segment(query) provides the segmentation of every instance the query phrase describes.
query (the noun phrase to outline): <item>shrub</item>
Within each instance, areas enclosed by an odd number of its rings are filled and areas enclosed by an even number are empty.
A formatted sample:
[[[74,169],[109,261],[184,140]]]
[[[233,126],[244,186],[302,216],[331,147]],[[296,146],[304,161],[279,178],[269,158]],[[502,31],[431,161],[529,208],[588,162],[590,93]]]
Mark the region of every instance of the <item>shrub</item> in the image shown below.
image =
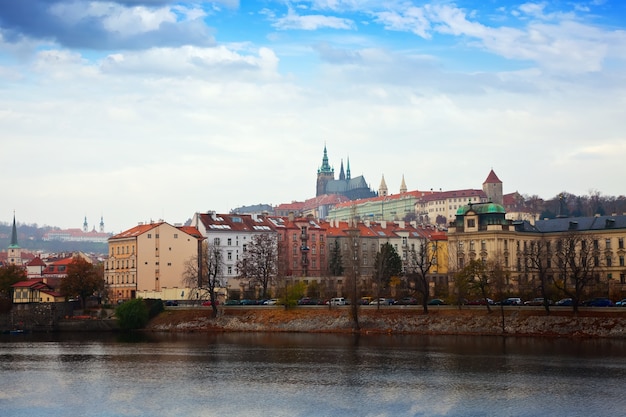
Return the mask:
[[[118,321],[120,328],[124,330],[130,330],[143,328],[148,323],[149,317],[149,310],[143,299],[139,298],[137,299],[129,300],[118,306],[115,312],[115,315]]]

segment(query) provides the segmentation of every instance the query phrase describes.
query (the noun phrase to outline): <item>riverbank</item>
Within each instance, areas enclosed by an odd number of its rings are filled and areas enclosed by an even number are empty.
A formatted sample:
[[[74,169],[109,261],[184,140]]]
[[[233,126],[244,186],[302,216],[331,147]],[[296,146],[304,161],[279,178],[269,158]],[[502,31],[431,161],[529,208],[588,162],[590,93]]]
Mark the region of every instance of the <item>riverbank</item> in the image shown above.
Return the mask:
[[[431,334],[454,335],[495,335],[594,338],[626,338],[626,309],[583,309],[576,315],[569,309],[553,309],[548,316],[544,310],[521,307],[494,308],[490,314],[485,308],[463,308],[443,307],[429,308],[429,314],[423,314],[421,308],[360,308],[359,313],[360,334]],[[281,307],[259,307],[255,308],[235,307],[224,307],[217,318],[211,318],[211,309],[168,309],[150,321],[146,330],[157,332],[228,332],[233,331],[347,333],[354,332],[349,308],[301,308],[285,309]]]

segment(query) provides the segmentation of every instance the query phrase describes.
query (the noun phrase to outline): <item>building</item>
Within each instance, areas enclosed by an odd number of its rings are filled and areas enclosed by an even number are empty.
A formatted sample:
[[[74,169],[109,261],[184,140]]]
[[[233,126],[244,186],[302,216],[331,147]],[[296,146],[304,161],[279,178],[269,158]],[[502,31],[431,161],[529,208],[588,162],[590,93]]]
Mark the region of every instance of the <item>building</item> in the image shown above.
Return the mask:
[[[207,241],[210,246],[221,250],[223,265],[223,280],[227,290],[241,290],[241,283],[237,279],[238,275],[237,262],[242,259],[244,254],[256,235],[263,234],[269,234],[276,236],[273,222],[269,221],[268,216],[255,214],[246,215],[232,214],[218,214],[212,210],[206,213],[195,213],[191,220],[191,224]]]
[[[109,300],[114,303],[139,297],[146,298],[173,298],[177,300],[185,300],[191,296],[189,287],[185,282],[186,263],[197,258],[202,236],[196,228],[184,226],[174,226],[162,221],[148,224],[141,224],[109,238],[108,243],[108,258],[105,264],[104,278],[109,290]]]
[[[46,303],[56,303],[65,302],[65,298],[59,293],[54,290],[51,286],[47,284],[41,279],[28,279],[12,285],[13,291],[13,304]]]
[[[339,178],[335,180],[335,175],[334,168],[330,167],[326,146],[324,146],[322,164],[318,169],[317,173],[316,196],[320,196],[326,194],[338,194],[343,195],[349,199],[354,200],[373,197],[377,195],[376,192],[372,191],[362,175],[352,178],[349,158],[347,161],[347,168],[344,173],[343,159],[341,163]]]
[[[584,238],[589,244],[594,282],[588,289],[590,295],[602,295],[615,299],[626,298],[626,248],[624,244],[626,237],[626,215],[567,218],[560,218],[535,221],[534,226],[531,222],[508,220],[503,206],[492,203],[469,204],[458,209],[455,221],[448,228],[449,262],[451,273],[460,270],[472,260],[493,261],[499,262],[506,275],[505,291],[511,294],[531,297],[536,295],[537,272],[529,267],[529,251],[540,241],[544,241],[553,250],[546,257],[546,267],[550,276],[555,277],[561,273],[556,256],[557,247],[574,235]]]

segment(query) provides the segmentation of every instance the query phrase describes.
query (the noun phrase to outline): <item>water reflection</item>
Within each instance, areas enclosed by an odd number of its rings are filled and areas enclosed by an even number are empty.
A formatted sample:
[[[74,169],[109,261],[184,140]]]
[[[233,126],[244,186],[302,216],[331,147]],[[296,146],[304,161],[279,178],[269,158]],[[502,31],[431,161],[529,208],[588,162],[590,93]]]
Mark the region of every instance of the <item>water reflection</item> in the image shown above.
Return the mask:
[[[321,416],[341,414],[351,416],[484,416],[497,414],[511,416],[558,415],[606,415],[626,409],[626,403],[621,398],[621,384],[626,376],[626,342],[618,340],[584,340],[443,336],[364,336],[264,333],[220,334],[146,334],[120,335],[50,334],[0,338],[0,376],[4,386],[0,396],[1,415],[18,416],[257,416]]]

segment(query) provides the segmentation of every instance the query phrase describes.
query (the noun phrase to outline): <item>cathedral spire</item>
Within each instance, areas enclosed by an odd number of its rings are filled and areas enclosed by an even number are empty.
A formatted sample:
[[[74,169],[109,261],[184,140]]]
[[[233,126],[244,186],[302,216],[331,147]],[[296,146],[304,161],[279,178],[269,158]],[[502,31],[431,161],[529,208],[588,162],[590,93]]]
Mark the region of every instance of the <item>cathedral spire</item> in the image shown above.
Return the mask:
[[[318,169],[318,173],[332,173],[333,171],[328,162],[328,158],[326,145],[324,145],[324,150],[323,155],[322,166]]]
[[[345,180],[346,177],[345,176],[343,163],[343,159],[341,159],[341,163],[339,176],[339,180]]]
[[[83,226],[83,230],[84,232],[88,232],[88,224],[86,216],[85,215]]]
[[[350,165],[349,156],[347,159],[347,160],[346,179],[349,180],[351,179]]]
[[[104,233],[104,225],[103,216],[101,216],[100,225],[100,233]]]
[[[12,248],[17,248],[19,247],[18,243],[17,234],[16,222],[15,217],[15,211],[14,213],[12,229],[12,232],[10,246]]]

